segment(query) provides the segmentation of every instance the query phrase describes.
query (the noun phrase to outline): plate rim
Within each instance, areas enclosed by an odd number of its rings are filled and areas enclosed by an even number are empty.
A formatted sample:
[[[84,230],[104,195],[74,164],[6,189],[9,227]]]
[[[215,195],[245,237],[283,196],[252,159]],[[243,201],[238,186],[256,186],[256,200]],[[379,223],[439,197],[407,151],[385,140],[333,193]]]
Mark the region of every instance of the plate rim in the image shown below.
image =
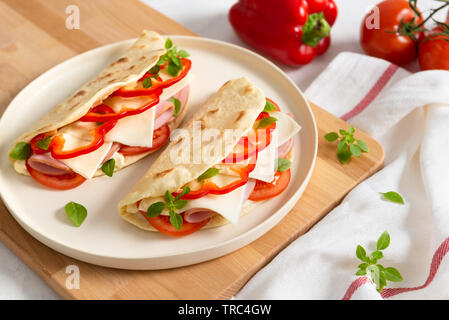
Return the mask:
[[[24,222],[15,212],[5,198],[2,184],[0,184],[0,197],[15,221],[31,235],[36,239],[57,252],[97,265],[123,269],[132,269],[149,270],[154,268],[143,267],[132,268],[117,266],[123,263],[113,263],[112,261],[123,261],[134,262],[155,259],[170,259],[174,257],[182,257],[187,255],[198,254],[212,250],[224,249],[225,252],[217,255],[211,258],[201,259],[197,262],[176,264],[170,267],[156,268],[157,269],[166,269],[193,264],[217,258],[243,247],[254,241],[268,232],[280,222],[290,211],[302,195],[305,189],[309,183],[316,163],[318,148],[318,131],[315,116],[309,102],[304,94],[287,74],[271,61],[257,53],[243,47],[230,43],[214,39],[196,36],[180,35],[163,35],[164,38],[170,37],[174,39],[181,39],[211,43],[216,45],[230,47],[235,50],[242,51],[266,63],[269,67],[273,69],[286,80],[303,100],[310,117],[314,135],[313,140],[313,152],[312,161],[308,169],[307,173],[300,186],[294,193],[292,197],[282,204],[281,208],[277,210],[261,223],[246,231],[234,237],[213,245],[207,246],[200,249],[194,249],[177,253],[133,258],[116,257],[109,254],[95,254],[77,249],[69,246],[55,239],[51,238],[39,231],[33,229]],[[107,44],[78,54],[55,65],[38,76],[25,86],[9,103],[0,119],[0,127],[3,126],[4,119],[12,112],[11,106],[15,104],[30,90],[45,77],[51,77],[51,74],[57,72],[71,61],[83,57],[96,54],[98,51],[107,50],[112,47],[118,47],[126,44],[130,44],[137,39],[135,38],[130,39]],[[92,259],[102,259],[102,262],[94,261]],[[228,250],[223,248],[237,246]],[[286,211],[282,214],[279,214],[280,211]]]

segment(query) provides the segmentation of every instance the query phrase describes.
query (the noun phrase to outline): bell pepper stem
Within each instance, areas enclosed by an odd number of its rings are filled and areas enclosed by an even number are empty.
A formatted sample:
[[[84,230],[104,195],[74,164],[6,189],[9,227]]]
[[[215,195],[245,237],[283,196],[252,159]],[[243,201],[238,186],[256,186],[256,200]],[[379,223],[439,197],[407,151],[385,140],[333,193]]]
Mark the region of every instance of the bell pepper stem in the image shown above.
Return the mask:
[[[328,37],[330,32],[331,28],[329,24],[326,20],[323,13],[316,13],[309,15],[306,23],[303,27],[302,42],[314,48],[315,48],[322,39]]]

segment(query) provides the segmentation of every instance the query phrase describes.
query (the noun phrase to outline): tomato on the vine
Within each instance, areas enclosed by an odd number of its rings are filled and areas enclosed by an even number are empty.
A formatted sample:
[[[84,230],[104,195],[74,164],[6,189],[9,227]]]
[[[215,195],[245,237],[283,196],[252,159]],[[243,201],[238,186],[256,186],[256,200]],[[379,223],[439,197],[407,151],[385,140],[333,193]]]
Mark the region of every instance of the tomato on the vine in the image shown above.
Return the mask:
[[[422,17],[415,18],[415,13],[407,0],[387,0],[377,4],[378,12],[378,17],[373,17],[377,12],[367,14],[362,21],[360,41],[363,49],[369,55],[387,60],[398,65],[404,65],[413,62],[417,57],[417,48],[416,41],[409,35],[402,34],[397,30],[403,23],[407,23],[416,18],[414,22],[416,26],[422,22]],[[423,35],[422,32],[413,32],[410,34],[419,40]],[[371,18],[378,19],[379,25],[377,26],[371,23]]]
[[[425,39],[420,43],[419,48],[419,63],[422,70],[430,70],[434,69],[445,70],[449,70],[449,26],[445,25],[443,30],[443,26],[439,26],[435,27]],[[446,23],[449,23],[449,11],[448,15]]]

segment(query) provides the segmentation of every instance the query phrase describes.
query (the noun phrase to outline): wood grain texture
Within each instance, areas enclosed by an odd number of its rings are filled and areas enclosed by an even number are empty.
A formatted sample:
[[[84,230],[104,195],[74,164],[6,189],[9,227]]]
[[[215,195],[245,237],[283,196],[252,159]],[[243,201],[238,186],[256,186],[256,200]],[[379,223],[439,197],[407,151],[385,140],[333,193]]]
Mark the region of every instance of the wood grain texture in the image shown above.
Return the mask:
[[[301,199],[287,216],[267,234],[240,250],[217,259],[188,267],[158,271],[126,271],[95,266],[75,260],[54,251],[34,239],[19,226],[8,212],[4,204],[0,202],[0,239],[64,298],[71,299],[229,299],[259,270],[296,238],[303,234],[337,205],[352,188],[381,168],[384,157],[383,149],[377,142],[357,129],[357,136],[368,143],[371,152],[342,167],[336,158],[335,145],[327,143],[323,138],[325,133],[348,127],[345,122],[331,115],[320,107],[312,106],[319,129],[319,146],[317,162],[310,183]],[[0,115],[14,96],[38,75],[55,65],[75,55],[102,45],[135,37],[144,29],[153,29],[163,34],[179,34],[194,35],[194,33],[136,0],[97,0],[93,1],[59,0],[3,0],[0,4],[0,104]],[[81,30],[65,29],[66,7],[72,3],[80,7]],[[80,289],[68,290],[65,285],[67,277],[65,270],[68,265],[78,265],[81,273]]]

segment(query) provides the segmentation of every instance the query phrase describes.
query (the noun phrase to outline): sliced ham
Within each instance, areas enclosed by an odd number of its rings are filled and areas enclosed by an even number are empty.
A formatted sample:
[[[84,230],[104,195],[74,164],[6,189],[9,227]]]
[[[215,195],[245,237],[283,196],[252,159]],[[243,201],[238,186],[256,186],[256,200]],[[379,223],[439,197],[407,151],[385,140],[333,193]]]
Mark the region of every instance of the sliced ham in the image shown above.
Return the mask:
[[[112,158],[112,157],[115,153],[116,152],[121,148],[121,144],[116,142],[114,142],[111,147],[109,151],[106,155],[102,163],[103,164],[107,161]]]
[[[60,175],[69,174],[73,172],[67,165],[62,162],[51,157],[52,156],[48,153],[44,154],[39,154],[41,155],[33,154],[28,160],[28,165],[35,170],[48,175],[58,176]]]
[[[173,116],[174,106],[170,101],[166,100],[167,101],[162,101],[157,105],[155,106],[156,120],[155,118],[154,130],[157,129],[176,118]],[[174,95],[174,98],[178,99],[181,104],[181,108],[179,112],[183,112],[182,111],[187,103],[188,98],[190,89],[189,86],[187,86]]]
[[[190,223],[198,223],[203,221],[213,216],[218,213],[214,211],[209,209],[203,208],[193,208],[184,212],[184,220]]]
[[[291,150],[293,146],[294,142],[294,138],[290,138],[289,140],[280,146],[278,148],[278,157],[280,158],[284,158]]]

